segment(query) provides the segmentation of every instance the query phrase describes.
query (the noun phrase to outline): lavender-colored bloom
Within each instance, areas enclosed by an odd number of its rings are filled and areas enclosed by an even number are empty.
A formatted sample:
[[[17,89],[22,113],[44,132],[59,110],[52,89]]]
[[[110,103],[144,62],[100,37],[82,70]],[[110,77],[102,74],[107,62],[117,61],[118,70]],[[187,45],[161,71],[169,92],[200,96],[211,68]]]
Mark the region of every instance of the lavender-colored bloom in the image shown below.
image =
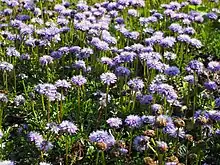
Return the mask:
[[[128,15],[135,17],[139,16],[138,15],[138,11],[134,9],[129,9],[128,11]]]
[[[212,61],[208,63],[208,67],[207,67],[210,71],[215,72],[220,71],[220,62],[214,61]]]
[[[137,128],[141,127],[143,123],[141,118],[139,116],[135,115],[130,115],[126,117],[125,121],[126,125],[130,127],[131,128]]]
[[[193,27],[186,27],[185,29],[184,27],[183,33],[186,34],[191,35],[195,34],[195,31]]]
[[[15,47],[10,47],[6,48],[6,55],[9,56],[20,57],[20,53],[17,51]]]
[[[211,90],[216,90],[218,87],[219,86],[215,83],[217,82],[211,81],[207,82],[205,82],[204,85],[206,89]]]
[[[58,88],[66,88],[66,89],[71,87],[71,84],[65,80],[58,80],[55,82],[55,86]]]
[[[79,76],[73,76],[71,79],[72,83],[78,86],[82,86],[83,85],[87,82],[86,78],[81,75],[77,75]]]
[[[184,77],[184,80],[191,84],[195,83],[194,82],[194,76],[192,75],[188,75]]]
[[[129,76],[130,74],[130,70],[128,68],[121,66],[120,66],[115,69],[115,73],[118,77]]]
[[[165,70],[165,74],[166,74],[170,76],[175,76],[179,74],[180,74],[180,72],[179,68],[176,67],[176,66],[172,66],[170,67]]]
[[[56,98],[57,93],[56,89],[57,89],[55,85],[46,83],[44,84],[39,84],[35,87],[35,91],[39,93],[40,94],[42,94],[48,97],[49,100],[54,101]]]
[[[47,123],[46,127],[44,128],[48,130],[49,130],[54,133],[57,134],[59,133],[60,129],[60,127],[55,123]]]
[[[24,21],[30,20],[30,16],[28,15],[17,15],[16,18],[17,20]]]
[[[120,118],[116,117],[117,118],[109,118],[107,121],[107,123],[111,126],[109,127],[118,128],[122,125],[122,120]]]
[[[146,105],[151,103],[153,100],[153,96],[151,95],[145,95],[141,96],[140,100],[139,98],[140,104],[146,104]]]
[[[43,141],[43,139],[42,135],[39,134],[39,133],[31,131],[28,135],[29,138],[32,143],[33,141],[36,145],[40,145]]]
[[[75,54],[77,55],[77,58],[82,59],[88,58],[89,56],[93,54],[93,50],[90,48],[85,48],[81,49],[79,54]]]
[[[102,57],[101,60],[102,63],[105,64],[110,65],[111,67],[112,63],[112,59],[108,57]]]
[[[156,140],[157,146],[160,150],[164,152],[168,150],[168,146],[166,142],[162,141],[157,141]]]
[[[218,19],[218,15],[215,13],[213,12],[209,12],[211,13],[207,13],[206,15],[209,19],[213,20],[217,20]]]
[[[8,102],[8,98],[7,97],[4,93],[0,93],[0,103],[7,103]]]
[[[216,122],[220,121],[220,111],[210,110],[212,111],[208,111],[208,112],[210,119],[212,119],[214,121],[218,121]]]
[[[183,31],[183,30],[182,26],[177,23],[172,23],[169,27],[170,30],[176,33],[182,33]]]
[[[163,109],[162,105],[158,104],[153,104],[151,107],[152,113],[154,114],[158,114],[159,111],[159,114],[162,109]]]
[[[178,41],[188,43],[188,45],[191,41],[191,40],[190,36],[185,34],[182,34],[178,36],[177,39]]]
[[[109,148],[114,145],[116,141],[113,135],[109,133],[106,131],[100,130],[96,130],[98,131],[92,131],[94,132],[90,133],[89,138],[91,142],[105,143],[107,146],[107,148]]]
[[[151,115],[146,116],[144,114],[141,118],[142,122],[145,124],[147,124],[154,125],[155,121],[155,116],[149,116]]]
[[[165,165],[177,165],[177,162],[166,162]]]
[[[163,130],[164,132],[165,133],[166,133],[172,137],[177,138],[177,137],[184,138],[185,136],[185,130],[184,132],[183,128],[177,128],[173,126],[170,126]]]
[[[215,101],[215,107],[220,107],[220,97],[218,98],[216,98]]]
[[[127,83],[130,88],[136,91],[142,90],[144,87],[144,83],[141,79],[137,78],[135,78],[130,80],[129,79],[128,83]]]
[[[19,95],[15,97],[14,102],[15,106],[19,106],[24,104],[25,102],[25,98],[21,95]]]
[[[166,37],[162,39],[159,44],[164,47],[169,47],[169,48],[173,47],[176,41],[177,40],[173,37]]]
[[[191,72],[197,72],[199,74],[203,72],[204,68],[204,67],[203,63],[200,62],[196,60],[192,60],[192,62],[191,60],[186,68],[186,71]]]
[[[16,164],[12,161],[8,160],[2,160],[1,162],[0,160],[0,165],[14,165]]]
[[[63,52],[59,51],[55,51],[51,52],[50,56],[55,59],[59,59],[63,56]]]
[[[142,152],[148,149],[148,145],[150,138],[147,136],[140,135],[142,136],[137,136],[134,138],[133,145],[136,151]]]
[[[120,57],[119,55],[121,61],[125,63],[128,62],[133,62],[134,58],[135,60],[136,54],[137,53],[132,52],[124,51],[120,53]]]
[[[117,81],[117,78],[115,74],[110,72],[106,72],[108,73],[104,73],[100,75],[101,80],[103,83],[108,85],[113,84]]]
[[[75,61],[75,64],[74,62],[73,67],[78,68],[76,69],[81,69],[86,70],[86,65],[84,61],[82,60],[77,60],[79,61]]]
[[[165,53],[164,51],[164,58],[166,58],[168,60],[175,60],[177,55],[174,53],[166,51]]]
[[[109,50],[109,44],[107,42],[103,41],[102,42],[99,38],[95,37],[93,39],[92,37],[91,43],[90,41],[91,45],[95,46],[98,50],[103,50],[104,51]]]
[[[4,62],[0,62],[0,70],[5,71],[9,71],[9,72],[13,70],[14,66],[11,64],[7,62],[3,61]]]
[[[44,57],[40,57],[39,61],[41,64],[41,65],[45,66],[49,64],[53,63],[53,57],[46,55],[42,56]]]
[[[69,121],[65,120],[61,122],[59,126],[60,130],[60,131],[69,133],[70,134],[76,134],[77,130],[78,130],[77,126],[73,123]]]
[[[40,161],[39,165],[53,165],[51,163],[41,162]]]
[[[198,49],[202,47],[203,46],[200,40],[193,38],[192,38],[190,42],[190,44],[194,47]]]
[[[189,0],[190,4],[195,5],[200,5],[202,2],[202,0]]]

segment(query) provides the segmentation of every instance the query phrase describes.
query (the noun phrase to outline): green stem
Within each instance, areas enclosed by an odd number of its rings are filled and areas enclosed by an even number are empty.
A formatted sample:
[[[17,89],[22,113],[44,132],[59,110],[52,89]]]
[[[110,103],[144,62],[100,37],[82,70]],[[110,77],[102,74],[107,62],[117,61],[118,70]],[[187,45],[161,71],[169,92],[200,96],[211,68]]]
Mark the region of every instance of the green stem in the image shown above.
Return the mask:
[[[105,120],[107,118],[108,108],[108,99],[109,89],[109,85],[107,85],[106,90],[106,101],[105,114]]]

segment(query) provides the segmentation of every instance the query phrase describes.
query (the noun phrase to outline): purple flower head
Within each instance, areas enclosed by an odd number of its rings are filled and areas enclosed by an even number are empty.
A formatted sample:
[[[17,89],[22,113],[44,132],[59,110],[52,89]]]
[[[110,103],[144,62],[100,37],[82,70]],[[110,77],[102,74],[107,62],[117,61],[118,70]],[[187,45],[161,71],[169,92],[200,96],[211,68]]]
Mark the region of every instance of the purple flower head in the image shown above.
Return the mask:
[[[88,58],[89,56],[93,54],[93,50],[90,48],[85,48],[81,49],[79,54],[75,54],[77,55],[77,58],[82,59]]]
[[[35,91],[39,93],[40,94],[42,94],[48,97],[50,99],[48,100],[54,101],[56,98],[57,93],[56,89],[57,89],[55,85],[46,83],[44,84],[39,84],[35,87]]]
[[[41,65],[45,66],[50,64],[53,63],[53,57],[46,55],[42,56],[44,57],[40,57],[39,61]]]
[[[185,34],[182,34],[178,36],[177,39],[178,41],[188,43],[188,45],[191,41],[191,40],[190,36]]]
[[[143,123],[141,118],[139,116],[135,115],[130,115],[126,117],[125,121],[126,125],[130,127],[131,128],[137,128],[141,127]]]
[[[136,53],[132,52],[124,51],[122,52],[121,52],[119,56],[121,61],[125,63],[127,62],[131,62],[135,59],[136,55]]]
[[[47,123],[47,124],[45,128],[45,129],[49,130],[54,133],[57,134],[58,134],[60,130],[59,126],[55,123]]]
[[[48,141],[45,140],[43,141],[42,142],[38,147],[39,147],[41,151],[46,151],[46,152],[52,149],[53,147],[52,143]]]
[[[0,93],[0,103],[7,103],[8,102],[8,98],[7,97],[4,93]]]
[[[91,142],[105,143],[107,146],[107,148],[109,148],[114,145],[116,141],[113,135],[109,133],[106,131],[100,130],[96,130],[98,131],[92,131],[94,132],[90,133],[89,138]]]
[[[220,121],[220,111],[210,110],[212,111],[208,111],[209,117],[214,121],[218,121],[216,122]]]
[[[63,56],[63,52],[59,51],[52,51],[50,55],[51,57],[55,59],[59,59]]]
[[[116,68],[115,71],[116,76],[121,77],[125,76],[129,76],[131,72],[130,71],[128,68],[121,66],[120,66]]]
[[[188,0],[190,4],[195,5],[200,5],[202,2],[202,0]]]
[[[217,86],[216,82],[212,81],[207,81],[209,82],[205,82],[204,85],[207,90],[212,90],[212,91],[217,89],[218,88],[218,84]]]
[[[146,104],[146,105],[151,103],[153,100],[153,96],[151,95],[145,95],[141,96],[140,100],[139,98],[140,104]]]
[[[129,9],[128,12],[129,17],[130,16],[137,17],[139,14],[137,10],[133,9]]]
[[[30,16],[28,15],[17,15],[16,18],[17,20],[24,21],[30,20]]]
[[[177,162],[166,162],[165,165],[177,165]]]
[[[164,152],[168,150],[168,146],[166,142],[162,141],[156,141],[157,145],[158,148],[163,152]]]
[[[163,108],[162,105],[158,104],[153,104],[151,107],[152,113],[155,114],[160,114],[161,113],[160,110],[161,112]]]
[[[176,66],[172,66],[170,67],[165,70],[165,74],[166,74],[170,76],[175,76],[179,74],[180,74],[180,72],[179,68],[176,67]]]
[[[178,128],[174,126],[170,126],[166,127],[164,130],[163,128],[163,132],[171,136],[171,137],[178,138],[176,137],[183,138],[185,137],[185,130],[184,132],[183,128]]]
[[[209,12],[211,13],[207,13],[206,15],[209,19],[213,20],[217,20],[218,19],[218,15],[215,13],[213,12]]]
[[[75,85],[80,86],[84,85],[87,81],[86,78],[81,75],[76,75],[78,76],[73,76],[71,79],[72,83]]]
[[[103,83],[108,85],[116,83],[117,79],[116,75],[114,73],[108,72],[106,73],[102,73],[100,76],[101,80]]]
[[[9,56],[20,57],[20,52],[17,51],[15,47],[10,47],[6,48],[6,55]]]
[[[29,138],[32,143],[33,141],[36,145],[40,145],[43,141],[43,139],[42,135],[39,134],[39,133],[31,131],[28,135]]]
[[[107,123],[111,126],[109,127],[115,128],[119,128],[122,124],[122,120],[120,118],[116,117],[117,118],[109,118],[107,121]]]
[[[15,106],[17,106],[24,105],[25,102],[25,98],[21,95],[19,95],[15,97],[14,102]]]
[[[193,73],[193,72],[197,72],[199,74],[203,72],[204,68],[204,67],[203,63],[200,62],[196,60],[192,60],[192,62],[191,60],[186,68],[186,71]]]
[[[16,164],[12,161],[8,160],[2,160],[4,161],[0,161],[0,164],[3,165],[14,165]]]
[[[11,64],[7,62],[3,61],[4,62],[0,62],[0,70],[5,71],[9,71],[9,72],[13,70],[14,66]]]
[[[182,26],[177,23],[172,23],[169,27],[170,30],[176,33],[182,33],[183,31],[183,30]]]
[[[94,46],[99,50],[103,50],[104,51],[109,50],[109,44],[107,42],[103,41],[102,41],[98,38],[97,37],[93,37],[90,43],[92,43],[90,44]]]
[[[75,61],[75,63],[73,65],[74,68],[86,70],[86,65],[84,61],[82,60],[77,60],[79,61]]]
[[[207,67],[210,71],[215,72],[220,71],[220,62],[214,61],[212,61],[208,63],[208,67]]]
[[[164,51],[164,58],[166,58],[168,60],[175,60],[177,55],[174,53],[166,51],[165,53]]]
[[[105,64],[110,65],[111,67],[112,63],[112,59],[108,57],[102,57],[101,60],[102,63]]]
[[[155,116],[149,116],[151,115],[146,116],[144,114],[141,118],[142,122],[145,124],[147,124],[154,125],[155,121]]]
[[[142,136],[137,136],[134,138],[133,145],[136,151],[142,152],[148,149],[148,145],[150,138],[151,137],[140,135]]]
[[[186,27],[185,29],[184,27],[183,33],[186,34],[191,35],[195,34],[196,31],[195,31],[193,27]]]
[[[220,107],[220,97],[219,97],[215,99],[215,107]]]
[[[55,82],[55,86],[58,88],[66,88],[66,89],[71,87],[71,84],[65,80],[58,80]]]
[[[188,75],[184,77],[184,80],[189,83],[192,84],[194,83],[194,76],[192,75]]]
[[[144,83],[141,79],[137,78],[135,78],[130,80],[129,79],[128,83],[127,83],[130,88],[136,91],[142,90],[144,87]]]
[[[60,131],[68,133],[73,135],[74,133],[75,135],[78,130],[77,126],[73,123],[69,121],[65,120],[61,122],[59,126],[60,130]]]
[[[198,49],[202,47],[203,46],[200,40],[193,38],[192,38],[190,42],[190,44],[194,47]]]
[[[162,39],[159,44],[164,47],[168,47],[169,48],[173,47],[175,45],[176,39],[173,37],[166,37]]]

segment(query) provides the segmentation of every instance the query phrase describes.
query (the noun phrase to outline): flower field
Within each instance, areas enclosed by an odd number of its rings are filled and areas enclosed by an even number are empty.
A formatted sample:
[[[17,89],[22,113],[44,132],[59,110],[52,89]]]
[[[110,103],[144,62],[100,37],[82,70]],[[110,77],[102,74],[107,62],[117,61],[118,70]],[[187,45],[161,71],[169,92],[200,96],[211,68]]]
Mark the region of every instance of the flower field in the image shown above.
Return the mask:
[[[1,0],[0,5],[0,165],[149,165],[220,165],[220,4],[219,0],[181,0],[177,1],[161,0],[111,0],[107,1],[95,0],[82,1],[40,0]]]

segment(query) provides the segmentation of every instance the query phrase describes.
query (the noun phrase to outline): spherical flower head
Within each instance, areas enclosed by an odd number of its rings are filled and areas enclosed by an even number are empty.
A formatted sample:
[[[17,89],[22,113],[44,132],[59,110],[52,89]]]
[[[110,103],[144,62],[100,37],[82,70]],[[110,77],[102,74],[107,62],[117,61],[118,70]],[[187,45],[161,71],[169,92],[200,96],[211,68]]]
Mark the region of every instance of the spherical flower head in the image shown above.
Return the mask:
[[[43,141],[43,136],[36,132],[31,131],[28,135],[29,138],[32,143],[33,141],[36,145],[40,145]]]
[[[129,9],[128,11],[128,15],[135,17],[137,17],[139,15],[137,10],[133,9]]]
[[[71,79],[72,83],[78,86],[82,86],[83,85],[87,82],[86,78],[81,75],[77,75],[79,76],[73,76]]]
[[[180,74],[180,72],[179,68],[176,67],[176,66],[172,66],[170,67],[165,70],[165,74],[166,74],[170,76],[175,76],[179,74]]]
[[[166,37],[162,39],[159,44],[163,47],[167,48],[171,48],[175,45],[176,41],[177,40],[173,37]]]
[[[14,102],[15,106],[19,106],[24,104],[25,102],[25,98],[21,95],[19,95],[15,97]]]
[[[45,66],[49,64],[53,63],[53,57],[46,55],[42,56],[44,57],[40,57],[39,61],[41,65]]]
[[[129,79],[128,83],[127,83],[130,88],[136,91],[142,90],[144,87],[144,83],[141,79],[137,78],[135,78],[130,80]]]
[[[86,65],[84,61],[82,60],[77,60],[79,61],[75,61],[75,63],[73,65],[74,68],[86,70]]]
[[[142,126],[143,122],[141,118],[139,116],[135,115],[130,115],[126,117],[125,121],[126,125],[130,127],[131,128],[138,128]]]
[[[109,148],[114,145],[116,141],[113,135],[109,133],[106,131],[100,130],[96,130],[98,131],[92,131],[94,132],[90,133],[89,137],[90,141],[96,143],[94,142],[99,143],[103,143],[107,145],[107,148]]]
[[[161,114],[161,113],[163,109],[162,105],[158,104],[153,104],[152,106],[151,104],[151,109],[154,115],[155,114]]]
[[[197,38],[192,38],[190,42],[191,45],[196,48],[199,49],[203,46],[200,40],[196,39]]]
[[[14,165],[16,164],[12,161],[6,160],[2,161],[0,161],[0,165]]]
[[[183,31],[183,30],[182,26],[177,23],[172,23],[169,27],[170,30],[176,33],[182,33]]]
[[[102,63],[105,64],[110,65],[111,67],[112,63],[112,59],[108,57],[102,57],[101,60]]]
[[[15,47],[10,47],[6,48],[6,55],[9,56],[20,57],[20,52],[17,51]]]
[[[202,2],[202,0],[189,0],[189,3],[193,5],[200,5]]]
[[[219,86],[215,83],[217,82],[211,81],[207,82],[205,82],[204,85],[206,89],[211,90],[216,90],[218,87]]]
[[[213,12],[210,12],[206,14],[207,17],[212,20],[217,20],[218,19],[218,15],[217,14]]]
[[[8,98],[7,97],[4,93],[0,93],[0,103],[7,103],[8,102]]]
[[[45,140],[38,146],[40,150],[45,152],[46,150],[46,152],[52,149],[53,147],[52,143],[48,141]]]
[[[140,135],[142,136],[137,136],[134,138],[133,145],[136,151],[142,152],[148,149],[148,145],[150,138],[147,136]]]
[[[114,73],[108,72],[106,73],[102,73],[100,76],[101,80],[103,83],[108,85],[116,83],[117,79],[116,75]]]
[[[60,131],[65,132],[66,132],[73,135],[74,133],[75,135],[78,130],[77,126],[73,123],[69,121],[65,120],[61,122],[59,126],[60,130]]]
[[[184,27],[183,33],[186,34],[191,35],[195,34],[196,31],[195,31],[193,27],[186,27],[185,29]]]
[[[130,74],[130,70],[128,68],[121,66],[117,67],[115,70],[115,74],[119,77],[129,76]]]
[[[58,80],[55,82],[55,86],[58,88],[63,88],[68,89],[66,88],[71,88],[71,84],[65,80]]]
[[[220,97],[219,97],[215,99],[215,107],[220,107]]]
[[[157,147],[158,147],[160,151],[165,152],[168,150],[168,146],[166,142],[162,141],[156,141],[157,145]]]
[[[183,42],[189,44],[191,41],[191,37],[189,35],[185,34],[182,34],[178,36],[177,39],[178,41]]]
[[[150,104],[153,100],[153,96],[151,95],[145,95],[141,96],[142,97],[138,100],[140,100],[140,104],[146,104],[146,105]]]
[[[208,65],[207,70],[208,68],[211,72],[215,72],[220,71],[220,62],[214,61],[212,61],[208,63]]]
[[[111,126],[109,127],[115,128],[119,128],[122,124],[122,120],[120,118],[116,117],[117,118],[109,118],[107,121],[107,123]]]
[[[47,96],[50,101],[54,101],[56,99],[57,91],[56,91],[57,89],[55,85],[47,83],[43,83],[45,84],[39,84],[35,87],[35,91],[42,95],[43,95]]]
[[[168,60],[175,60],[177,55],[174,53],[166,51],[165,53],[164,51],[164,58]]]
[[[188,75],[184,77],[184,80],[189,83],[192,84],[193,84],[195,80],[194,81],[194,76],[192,75]]]
[[[44,128],[47,130],[49,130],[54,133],[57,134],[59,133],[60,129],[59,125],[55,124],[57,123],[51,122],[53,123],[47,123],[46,127]]]
[[[186,71],[191,72],[195,72],[199,74],[203,72],[204,68],[204,67],[203,63],[200,62],[196,60],[192,60],[192,62],[191,60],[186,68]]]

